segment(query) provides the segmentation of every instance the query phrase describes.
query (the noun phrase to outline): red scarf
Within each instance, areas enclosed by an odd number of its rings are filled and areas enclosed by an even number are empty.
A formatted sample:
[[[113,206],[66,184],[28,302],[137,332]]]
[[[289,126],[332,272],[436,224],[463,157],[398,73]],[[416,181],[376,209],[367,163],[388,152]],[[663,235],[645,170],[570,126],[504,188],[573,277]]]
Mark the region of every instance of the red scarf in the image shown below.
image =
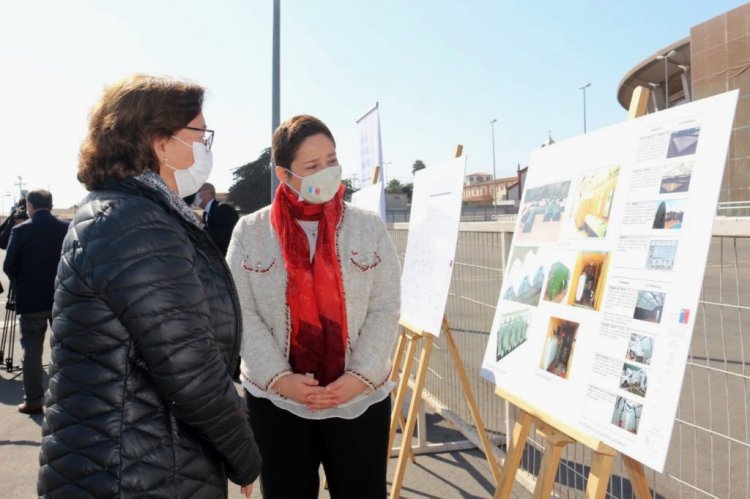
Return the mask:
[[[336,245],[336,231],[343,213],[343,196],[345,189],[343,184],[333,199],[321,205],[317,205],[298,200],[298,195],[282,183],[277,190],[271,209],[271,222],[278,236],[287,274],[286,301],[289,307],[292,326],[289,361],[294,372],[301,374],[312,373],[323,387],[340,377],[344,373],[346,347],[348,338],[346,312],[341,271]],[[311,263],[308,238],[297,220],[318,220],[316,247],[313,259]]]

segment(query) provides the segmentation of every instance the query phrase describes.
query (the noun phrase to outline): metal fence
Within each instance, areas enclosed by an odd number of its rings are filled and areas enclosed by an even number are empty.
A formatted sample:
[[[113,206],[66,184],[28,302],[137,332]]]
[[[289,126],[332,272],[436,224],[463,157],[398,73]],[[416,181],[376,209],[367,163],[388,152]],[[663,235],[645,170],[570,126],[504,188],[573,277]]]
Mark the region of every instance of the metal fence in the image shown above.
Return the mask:
[[[500,221],[515,220],[517,209],[514,205],[492,206],[463,205],[461,213],[461,222],[477,222]],[[388,208],[386,211],[386,223],[390,224],[401,223],[408,223],[410,216],[410,208],[398,209]]]
[[[750,219],[718,219],[715,224],[697,317],[666,467],[663,473],[647,472],[654,497],[750,497]],[[493,393],[494,387],[480,376],[479,372],[493,317],[512,236],[513,222],[461,223],[447,309],[447,317],[471,380],[485,427],[492,433],[503,434],[507,431],[509,405]],[[462,426],[470,426],[472,421],[443,336],[435,344],[426,387],[433,398],[459,417]],[[592,454],[580,444],[565,449],[557,477],[554,491],[562,497],[583,497]],[[541,463],[542,440],[532,433],[522,464],[525,483],[532,483]],[[633,496],[622,462],[615,463],[607,497],[625,498]],[[403,259],[408,231],[408,224],[396,224],[389,232]]]

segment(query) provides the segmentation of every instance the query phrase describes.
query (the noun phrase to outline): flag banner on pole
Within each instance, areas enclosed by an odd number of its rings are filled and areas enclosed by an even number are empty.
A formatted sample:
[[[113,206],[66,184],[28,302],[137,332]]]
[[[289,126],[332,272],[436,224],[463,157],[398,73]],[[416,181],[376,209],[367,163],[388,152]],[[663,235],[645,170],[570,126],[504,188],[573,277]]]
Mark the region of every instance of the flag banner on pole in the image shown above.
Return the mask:
[[[360,187],[364,187],[373,183],[373,172],[376,166],[382,166],[382,151],[380,131],[380,125],[378,103],[374,107],[357,120],[360,134],[360,170],[359,177]]]
[[[380,186],[379,201],[379,212],[384,222],[387,222],[386,207],[385,184],[385,172],[383,167],[379,112],[378,102],[376,105],[356,121],[358,125],[360,133],[360,161],[359,188],[364,189],[376,183]],[[377,166],[380,166],[380,174],[378,179],[374,179],[373,176]]]

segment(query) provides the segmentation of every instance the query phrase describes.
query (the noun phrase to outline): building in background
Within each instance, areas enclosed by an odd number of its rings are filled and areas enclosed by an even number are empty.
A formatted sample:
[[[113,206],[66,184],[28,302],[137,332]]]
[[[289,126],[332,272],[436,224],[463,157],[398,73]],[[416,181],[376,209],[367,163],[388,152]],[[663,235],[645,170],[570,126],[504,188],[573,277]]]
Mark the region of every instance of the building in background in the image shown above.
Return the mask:
[[[478,172],[476,173],[469,174],[465,176],[465,185],[474,185],[483,183],[492,180],[492,174]]]
[[[522,168],[518,164],[517,171],[517,181],[507,187],[507,198],[515,202],[517,208],[518,204],[519,205],[522,195],[525,183],[526,176],[528,171],[528,166]]]
[[[473,173],[465,176],[463,192],[463,202],[466,204],[471,204],[491,206],[501,206],[507,204],[507,187],[518,180],[517,176],[492,180],[492,175],[483,173]]]
[[[739,98],[720,195],[720,201],[726,209],[723,214],[750,215],[750,2],[697,25],[691,28],[689,36],[657,51],[628,72],[619,84],[617,96],[621,105],[628,110],[633,91],[638,85],[650,89],[652,94],[648,106],[648,112],[652,112],[739,88]]]

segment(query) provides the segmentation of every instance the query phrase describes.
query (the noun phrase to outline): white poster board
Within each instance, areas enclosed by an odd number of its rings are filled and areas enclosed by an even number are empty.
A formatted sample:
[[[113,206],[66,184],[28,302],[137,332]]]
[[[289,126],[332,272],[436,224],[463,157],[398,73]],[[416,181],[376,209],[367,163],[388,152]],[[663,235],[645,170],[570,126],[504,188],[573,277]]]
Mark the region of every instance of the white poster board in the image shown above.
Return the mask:
[[[481,372],[501,389],[566,424],[661,472],[664,467],[692,335],[738,93],[734,91],[612,126],[533,152],[508,263]]]
[[[367,186],[353,193],[352,196],[351,203],[356,206],[379,214],[385,223],[385,200],[383,184],[381,181],[375,184]]]
[[[455,158],[446,164],[438,165],[418,171],[415,175],[406,251],[401,280],[401,321],[421,332],[425,332],[438,336],[440,332],[450,285],[457,241],[461,210],[465,164],[465,158]]]

